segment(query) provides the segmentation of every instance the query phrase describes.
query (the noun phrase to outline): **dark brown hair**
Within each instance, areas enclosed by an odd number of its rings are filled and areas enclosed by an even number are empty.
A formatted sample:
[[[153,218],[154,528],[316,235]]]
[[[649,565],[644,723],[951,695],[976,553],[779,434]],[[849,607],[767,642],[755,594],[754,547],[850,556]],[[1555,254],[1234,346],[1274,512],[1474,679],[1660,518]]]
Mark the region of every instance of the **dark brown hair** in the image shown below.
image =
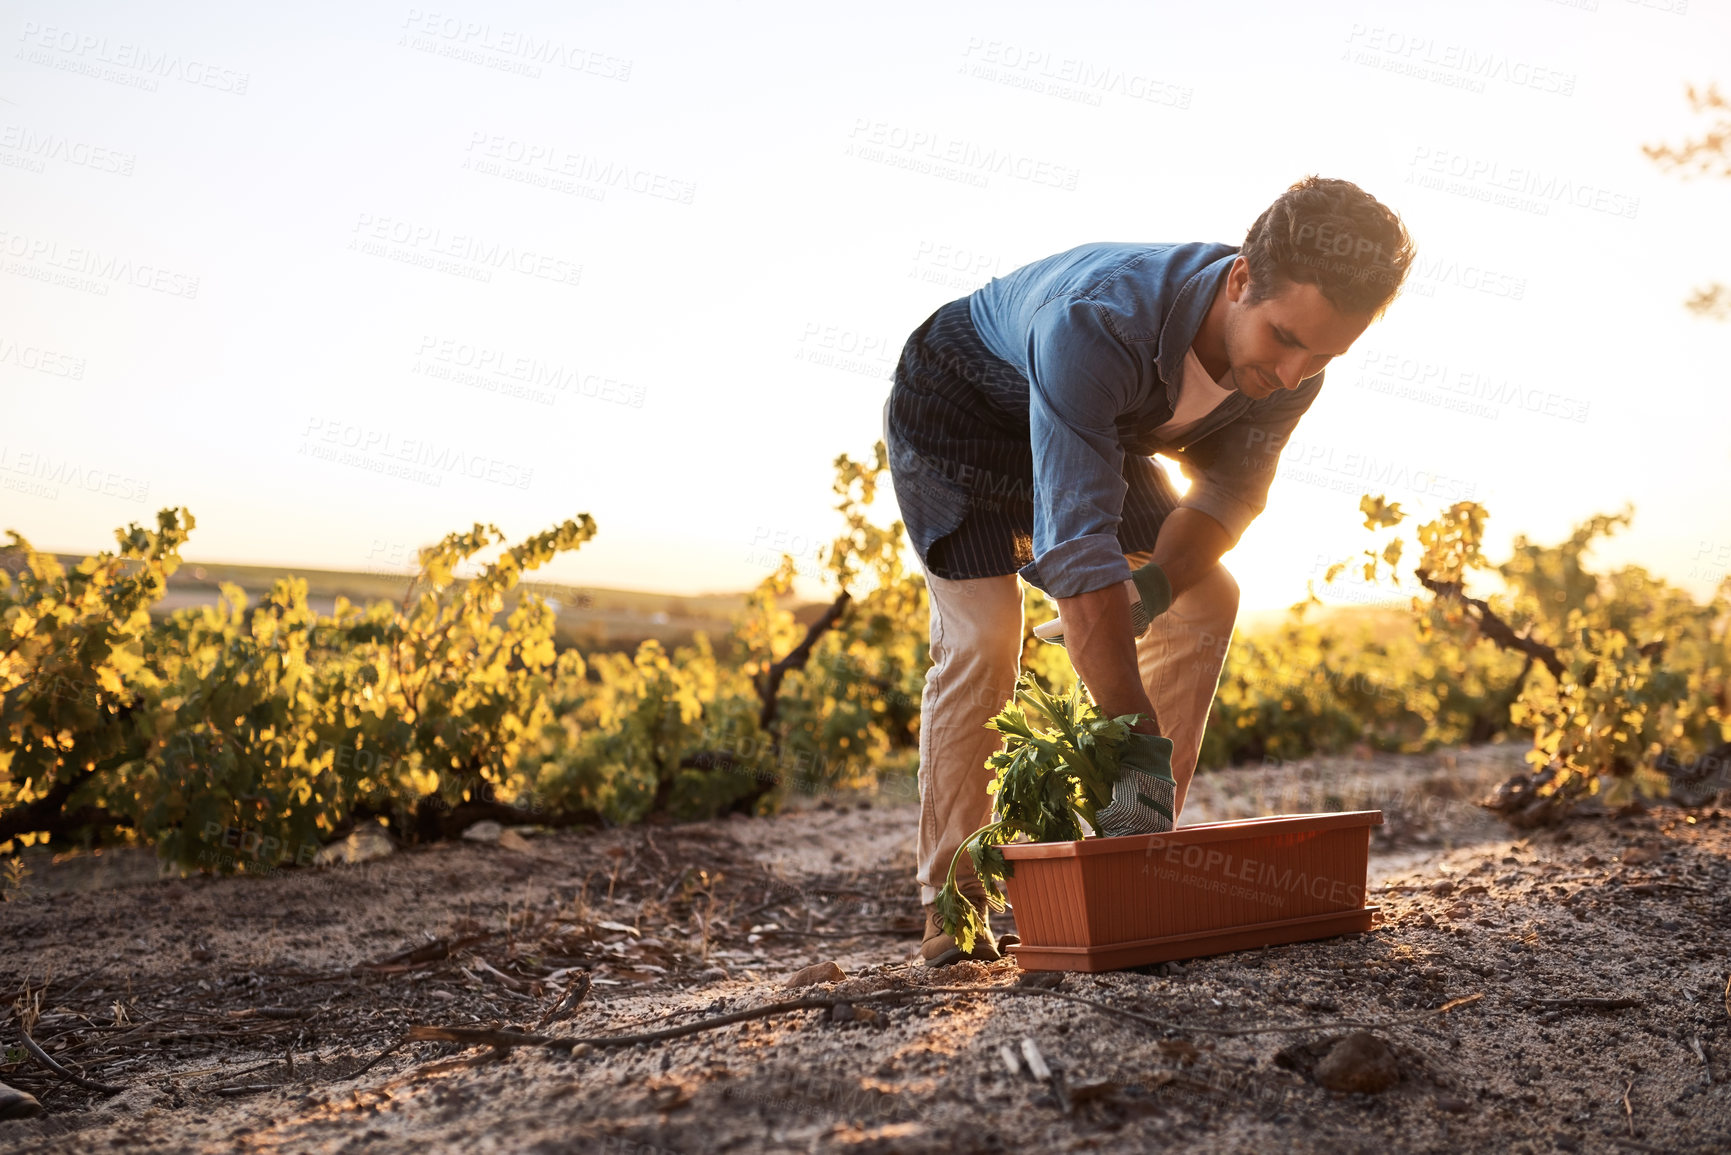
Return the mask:
[[[1413,261],[1416,249],[1398,215],[1349,181],[1312,176],[1293,184],[1251,225],[1240,251],[1250,267],[1249,299],[1253,302],[1279,294],[1289,283],[1314,283],[1325,298],[1341,312],[1350,315],[1379,315],[1395,297]]]

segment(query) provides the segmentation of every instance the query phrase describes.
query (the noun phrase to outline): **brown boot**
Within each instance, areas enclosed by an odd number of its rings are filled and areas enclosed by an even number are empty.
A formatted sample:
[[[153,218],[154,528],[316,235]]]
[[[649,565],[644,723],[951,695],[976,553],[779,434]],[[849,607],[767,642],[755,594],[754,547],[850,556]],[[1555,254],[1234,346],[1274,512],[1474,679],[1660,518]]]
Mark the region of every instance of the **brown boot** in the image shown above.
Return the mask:
[[[1006,933],[1001,939],[995,938],[990,925],[990,909],[982,894],[964,890],[966,896],[981,913],[985,926],[984,932],[976,937],[973,952],[963,952],[953,937],[944,931],[933,904],[924,905],[926,922],[920,957],[924,965],[930,967],[946,966],[965,959],[986,962],[996,961],[1004,957],[1002,950],[1020,941],[1014,933]]]

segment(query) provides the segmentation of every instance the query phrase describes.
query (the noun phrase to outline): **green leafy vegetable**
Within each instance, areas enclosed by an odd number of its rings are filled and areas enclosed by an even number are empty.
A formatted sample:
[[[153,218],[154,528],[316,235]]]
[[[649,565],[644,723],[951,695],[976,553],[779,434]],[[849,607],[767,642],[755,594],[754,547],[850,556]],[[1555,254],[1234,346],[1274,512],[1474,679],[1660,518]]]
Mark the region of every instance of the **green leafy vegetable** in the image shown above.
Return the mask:
[[[948,876],[933,904],[944,929],[967,952],[985,929],[984,916],[959,889],[955,872],[962,852],[968,853],[990,909],[1001,912],[1006,904],[1001,881],[1014,873],[1001,848],[1021,835],[1033,842],[1073,841],[1083,838],[1082,819],[1095,829],[1097,811],[1110,803],[1124,740],[1143,714],[1107,718],[1102,715],[1079,683],[1063,698],[1051,695],[1030,672],[1019,677],[1012,699],[987,725],[1006,736],[1005,748],[989,757],[986,766],[997,772],[987,791],[994,796],[993,821],[965,839],[952,859]]]

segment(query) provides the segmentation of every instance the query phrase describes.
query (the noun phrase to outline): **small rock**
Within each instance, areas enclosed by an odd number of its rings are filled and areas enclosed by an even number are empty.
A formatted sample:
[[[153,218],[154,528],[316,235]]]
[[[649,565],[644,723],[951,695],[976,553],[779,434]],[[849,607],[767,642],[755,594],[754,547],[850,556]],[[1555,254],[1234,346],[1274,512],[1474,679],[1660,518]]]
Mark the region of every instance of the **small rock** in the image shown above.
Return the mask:
[[[787,979],[784,985],[790,988],[794,988],[844,980],[847,976],[833,960],[806,967],[796,972]]]
[[[1429,888],[1431,893],[1440,896],[1446,896],[1452,894],[1455,889],[1454,883],[1449,880],[1445,879],[1432,884]]]
[[[375,824],[359,828],[342,840],[325,846],[318,852],[315,861],[318,865],[329,865],[339,863],[360,863],[375,860],[392,854],[395,849],[394,843],[383,828]]]
[[[1400,1079],[1400,1072],[1393,1055],[1383,1041],[1374,1034],[1361,1031],[1350,1034],[1339,1040],[1316,1067],[1316,1082],[1332,1090],[1353,1093],[1381,1093]]]
[[[1621,854],[1620,859],[1624,865],[1644,865],[1656,861],[1660,856],[1660,851],[1653,848],[1641,846],[1626,848]]]
[[[1471,1108],[1467,1100],[1454,1096],[1443,1095],[1435,1099],[1435,1106],[1442,1111],[1453,1114],[1463,1114]]]
[[[466,840],[484,843],[498,843],[503,833],[503,826],[497,821],[485,820],[473,824],[463,831],[461,838]]]
[[[0,1083],[0,1120],[19,1119],[35,1116],[42,1111],[41,1103],[30,1094]]]
[[[831,1022],[845,1022],[852,1021],[856,1016],[855,1008],[851,1003],[843,1002],[838,1002],[831,1007],[828,1016]]]
[[[506,829],[501,831],[497,839],[498,845],[503,848],[521,853],[527,853],[532,852],[532,848],[527,837],[513,830]]]

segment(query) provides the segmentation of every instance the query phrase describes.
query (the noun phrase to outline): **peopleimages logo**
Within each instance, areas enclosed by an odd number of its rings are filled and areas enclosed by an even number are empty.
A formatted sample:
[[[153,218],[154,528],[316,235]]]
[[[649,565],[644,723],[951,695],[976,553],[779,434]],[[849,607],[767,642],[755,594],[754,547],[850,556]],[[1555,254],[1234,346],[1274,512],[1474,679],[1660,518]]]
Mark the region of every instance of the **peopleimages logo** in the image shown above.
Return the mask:
[[[1500,82],[1562,96],[1573,95],[1577,75],[1549,68],[1500,52],[1462,44],[1437,41],[1431,37],[1380,26],[1352,24],[1343,60],[1481,93],[1489,82]]]
[[[53,270],[75,282],[72,287],[98,290],[105,296],[109,285],[124,284],[185,299],[197,299],[200,283],[198,277],[153,264],[138,262],[114,253],[83,246],[62,246],[58,241],[0,230],[0,256],[17,259],[24,263],[16,267],[9,265],[6,271],[45,280],[55,277]]]
[[[438,485],[447,474],[456,473],[469,478],[521,489],[529,489],[534,470],[479,454],[468,453],[456,447],[414,438],[400,438],[388,431],[367,428],[338,420],[329,421],[309,417],[299,454]]]
[[[1499,160],[1419,145],[1410,163],[1409,183],[1547,215],[1550,205],[1562,203],[1616,217],[1634,219],[1639,211],[1639,198],[1526,165],[1508,165]]]
[[[505,270],[557,284],[576,286],[581,280],[583,265],[559,257],[465,233],[449,233],[443,229],[398,218],[359,213],[347,245],[350,250],[482,281],[490,281],[493,270]]]
[[[0,365],[11,365],[20,368],[75,380],[82,380],[86,364],[85,359],[32,345],[23,345],[16,341],[0,335]]]
[[[246,95],[251,74],[183,56],[177,52],[161,51],[126,41],[112,41],[108,37],[24,21],[21,38],[26,50],[19,56],[40,64],[109,80],[123,80],[120,70],[136,74],[122,82],[150,91],[157,91],[157,80],[170,79],[235,95]]]
[[[550,405],[560,393],[602,400],[632,408],[643,408],[647,388],[573,366],[482,344],[427,334],[421,340],[413,373]]]
[[[538,78],[541,74],[540,65],[551,65],[569,71],[621,82],[630,81],[633,61],[548,36],[410,7],[401,25],[404,31],[399,45],[420,51]]]
[[[1590,401],[1550,391],[1524,388],[1506,377],[1467,367],[1451,367],[1448,363],[1367,347],[1360,361],[1363,372],[1355,384],[1375,391],[1435,403],[1460,401],[1460,406],[1448,404],[1449,409],[1467,405],[1476,416],[1496,416],[1495,406],[1515,408],[1534,414],[1585,423],[1590,410]]]
[[[1078,169],[993,146],[987,146],[927,129],[909,127],[880,120],[858,117],[849,133],[848,156],[985,187],[991,176],[1001,176],[1074,192],[1079,175]]]
[[[1428,257],[1422,248],[1413,264],[1406,287],[1418,296],[1434,296],[1438,285],[1456,288],[1514,301],[1524,301],[1527,284],[1527,278],[1476,264],[1443,257]]]
[[[695,182],[548,143],[528,142],[494,133],[472,131],[463,168],[522,182],[554,187],[556,191],[575,191],[560,184],[587,185],[604,196],[608,189],[623,189],[646,197],[690,205],[694,201]]]
[[[0,131],[0,153],[14,154],[33,171],[44,171],[46,161],[54,161],[77,167],[124,176],[132,176],[136,162],[135,154],[95,145],[51,132],[41,132],[13,123],[7,123]],[[10,163],[10,157],[0,157],[0,163]]]
[[[66,458],[57,459],[49,453],[0,444],[0,478],[7,488],[53,499],[59,496],[58,486],[140,503],[148,499],[150,483]],[[14,478],[36,483],[33,488],[22,489]]]
[[[972,37],[964,50],[962,72],[973,77],[1098,107],[1105,95],[1123,96],[1131,100],[1188,110],[1194,89],[1170,83],[1144,74],[1006,42]]]
[[[1303,894],[1315,900],[1350,907],[1363,904],[1364,891],[1361,886],[1347,883],[1341,877],[1306,872],[1247,857],[1240,857],[1216,847],[1172,844],[1163,845],[1157,838],[1145,852],[1145,871],[1156,863],[1208,876],[1200,879],[1173,869],[1157,872],[1164,881],[1182,881],[1193,887],[1250,899],[1269,905],[1284,905],[1285,900],[1273,893]],[[1239,888],[1235,883],[1249,884]]]

